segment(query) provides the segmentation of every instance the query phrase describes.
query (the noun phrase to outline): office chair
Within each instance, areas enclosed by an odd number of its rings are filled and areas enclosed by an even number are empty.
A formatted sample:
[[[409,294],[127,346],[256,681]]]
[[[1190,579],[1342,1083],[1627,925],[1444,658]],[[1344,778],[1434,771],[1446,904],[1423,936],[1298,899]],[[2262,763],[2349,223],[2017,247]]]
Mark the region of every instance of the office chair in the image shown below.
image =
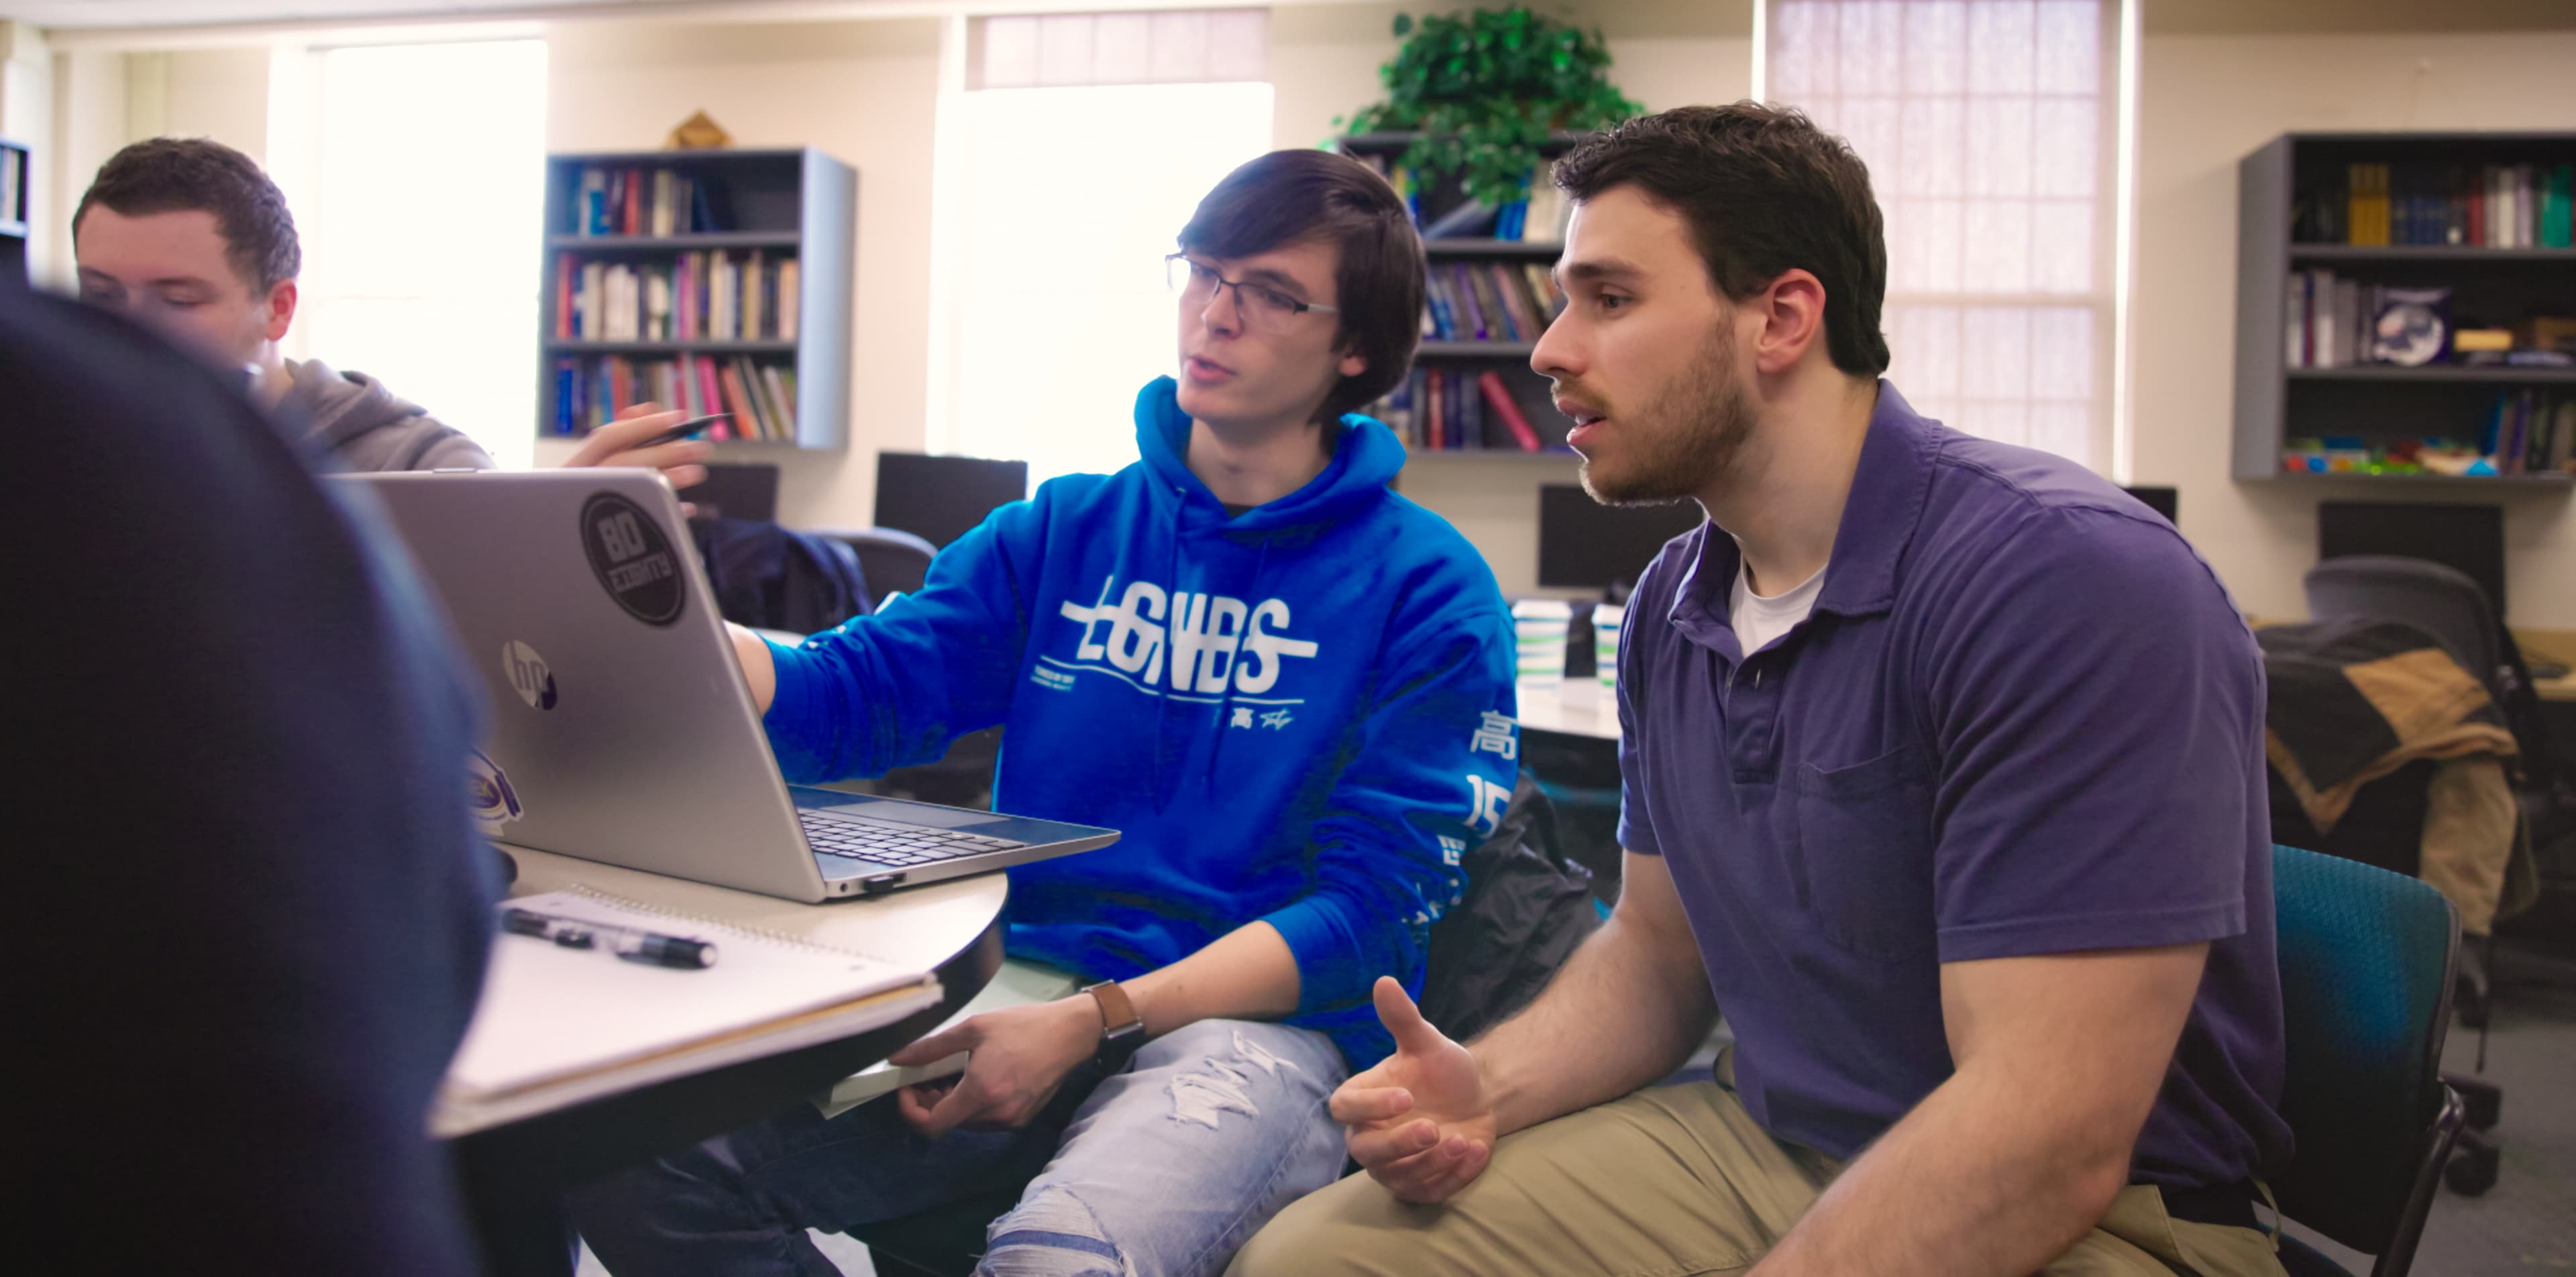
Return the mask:
[[[848,544],[858,556],[872,596],[871,609],[891,593],[914,593],[920,589],[936,549],[930,542],[914,534],[888,527],[813,529],[814,534],[833,538]]]
[[[2344,1245],[2375,1256],[2370,1277],[2401,1277],[2409,1271],[2440,1176],[2462,1121],[2462,1100],[2438,1076],[2460,936],[2456,913],[2437,891],[2417,880],[2337,857],[2276,845],[2273,855],[2277,940],[2288,1064],[2281,1109],[2297,1143],[2292,1165],[2270,1182],[2281,1213]],[[2284,1234],[2280,1256],[2291,1277],[2351,1277],[2338,1264]]]
[[[2467,670],[2496,694],[2504,649],[2496,608],[2476,581],[2453,567],[2423,559],[2368,555],[2327,559],[2306,573],[2303,584],[2312,620],[2400,619],[2431,634]]]

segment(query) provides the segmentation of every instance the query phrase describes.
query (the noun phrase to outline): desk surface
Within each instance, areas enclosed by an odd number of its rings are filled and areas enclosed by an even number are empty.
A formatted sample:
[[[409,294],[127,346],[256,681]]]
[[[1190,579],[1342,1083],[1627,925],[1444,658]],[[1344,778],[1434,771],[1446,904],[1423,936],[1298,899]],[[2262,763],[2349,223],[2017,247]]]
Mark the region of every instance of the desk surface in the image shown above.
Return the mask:
[[[865,953],[896,966],[932,971],[974,943],[995,922],[1008,896],[1007,878],[1001,873],[982,874],[866,898],[807,904],[513,846],[507,849],[520,868],[509,893],[514,897],[581,887],[634,900],[672,913],[699,916],[742,927],[788,934],[804,940]]]
[[[2535,689],[2542,700],[2576,703],[2576,631],[2514,628],[2513,632],[2517,644],[2523,651],[2527,661],[2545,660],[2569,669],[2569,673],[2553,679],[2535,681]]]
[[[1517,686],[1518,722],[1525,731],[1536,731],[1613,741],[1620,740],[1621,732],[1614,692],[1594,678],[1565,679],[1558,687],[1523,682]]]

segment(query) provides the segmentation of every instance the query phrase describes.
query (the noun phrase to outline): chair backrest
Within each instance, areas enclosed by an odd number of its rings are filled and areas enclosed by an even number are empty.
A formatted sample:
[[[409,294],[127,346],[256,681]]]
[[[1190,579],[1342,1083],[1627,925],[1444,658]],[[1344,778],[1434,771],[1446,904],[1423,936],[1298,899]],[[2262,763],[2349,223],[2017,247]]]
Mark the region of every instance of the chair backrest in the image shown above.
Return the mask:
[[[857,555],[872,595],[871,609],[891,593],[919,592],[937,548],[920,536],[890,527],[814,529],[814,535],[831,537],[849,545]]]
[[[2306,574],[2304,585],[2310,615],[2314,620],[2375,619],[2406,622],[2431,634],[2480,682],[2494,690],[2504,657],[2496,609],[2477,582],[2457,569],[2428,560],[2393,556],[2357,555],[2324,560]]]
[[[2459,934],[2456,912],[2437,891],[2417,880],[2352,861],[2288,847],[2273,849],[2278,951],[2286,1031],[2287,1074],[2281,1111],[2297,1143],[2290,1168],[2270,1181],[2282,1212],[2346,1246],[2382,1257],[2380,1271],[2403,1271],[2410,1258],[2457,1120],[2455,1102],[2438,1076]]]

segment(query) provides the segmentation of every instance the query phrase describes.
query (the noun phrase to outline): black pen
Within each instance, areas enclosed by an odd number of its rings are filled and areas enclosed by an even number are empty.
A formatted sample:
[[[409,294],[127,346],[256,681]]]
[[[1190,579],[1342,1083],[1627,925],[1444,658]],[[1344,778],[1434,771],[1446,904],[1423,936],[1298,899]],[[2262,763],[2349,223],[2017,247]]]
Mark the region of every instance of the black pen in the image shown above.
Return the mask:
[[[679,969],[702,969],[713,965],[718,955],[714,943],[619,926],[545,914],[514,906],[504,906],[499,915],[505,932],[548,940],[565,948],[594,948],[604,934],[612,950],[620,959]]]
[[[630,450],[653,447],[680,440],[705,429],[717,423],[730,420],[732,413],[716,413],[687,420],[642,442],[630,446]]]

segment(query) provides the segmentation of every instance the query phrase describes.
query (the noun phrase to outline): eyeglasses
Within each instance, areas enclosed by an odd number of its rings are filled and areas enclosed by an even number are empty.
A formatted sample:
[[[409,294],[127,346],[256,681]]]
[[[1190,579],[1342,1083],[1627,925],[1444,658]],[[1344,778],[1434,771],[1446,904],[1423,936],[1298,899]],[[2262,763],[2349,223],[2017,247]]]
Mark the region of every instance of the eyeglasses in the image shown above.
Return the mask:
[[[1225,280],[1214,268],[1181,252],[1166,256],[1167,281],[1185,304],[1200,307],[1210,305],[1222,288],[1234,288],[1238,308],[1250,324],[1283,324],[1308,311],[1330,314],[1341,313],[1337,306],[1306,302],[1270,287],[1245,281]]]

